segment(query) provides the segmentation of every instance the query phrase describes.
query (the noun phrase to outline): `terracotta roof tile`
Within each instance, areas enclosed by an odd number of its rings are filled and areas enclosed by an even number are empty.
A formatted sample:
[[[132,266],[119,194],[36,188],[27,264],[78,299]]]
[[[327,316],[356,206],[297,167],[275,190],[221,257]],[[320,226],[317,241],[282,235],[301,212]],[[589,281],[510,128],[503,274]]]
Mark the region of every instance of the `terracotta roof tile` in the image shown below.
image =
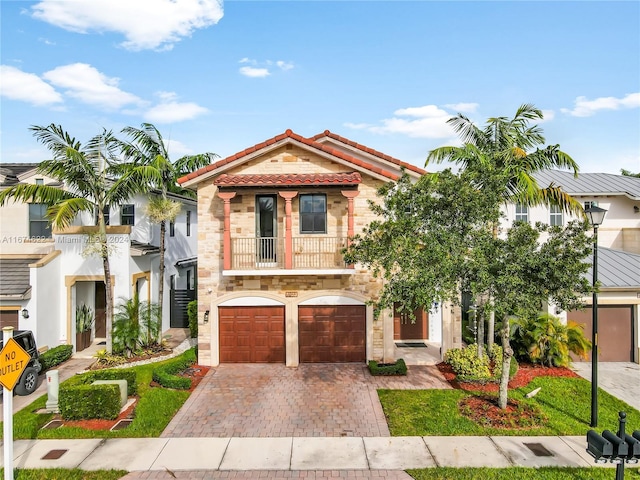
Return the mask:
[[[311,174],[241,174],[237,175],[223,174],[217,177],[214,182],[215,185],[223,187],[232,186],[240,187],[271,186],[320,186],[333,185],[337,186],[346,185],[356,185],[361,183],[361,177],[359,173],[355,172],[347,173]]]
[[[407,169],[423,175],[427,173],[426,171],[409,163],[405,162],[373,149],[331,132],[327,130],[310,138],[315,141],[316,141],[324,137],[328,137],[367,153],[398,165]]]
[[[236,153],[233,155],[190,173],[178,179],[178,183],[181,184],[198,177],[257,151],[264,147],[261,145],[271,145],[287,138],[290,138],[318,150],[325,152],[362,168],[381,175],[395,181],[401,177],[395,173],[375,166],[369,163],[345,153],[339,150],[317,142],[313,139],[306,138],[294,133],[291,129],[287,129],[284,133]],[[407,168],[415,169],[417,168],[406,164]],[[404,163],[397,160],[392,163]]]

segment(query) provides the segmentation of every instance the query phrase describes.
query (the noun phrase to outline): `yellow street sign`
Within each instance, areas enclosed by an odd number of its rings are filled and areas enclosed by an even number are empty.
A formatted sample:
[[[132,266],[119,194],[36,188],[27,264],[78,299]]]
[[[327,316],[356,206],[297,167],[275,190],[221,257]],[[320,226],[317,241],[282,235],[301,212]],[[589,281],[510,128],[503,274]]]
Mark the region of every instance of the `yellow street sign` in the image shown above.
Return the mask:
[[[31,356],[12,338],[9,339],[0,352],[0,383],[9,390],[12,390],[29,362]]]

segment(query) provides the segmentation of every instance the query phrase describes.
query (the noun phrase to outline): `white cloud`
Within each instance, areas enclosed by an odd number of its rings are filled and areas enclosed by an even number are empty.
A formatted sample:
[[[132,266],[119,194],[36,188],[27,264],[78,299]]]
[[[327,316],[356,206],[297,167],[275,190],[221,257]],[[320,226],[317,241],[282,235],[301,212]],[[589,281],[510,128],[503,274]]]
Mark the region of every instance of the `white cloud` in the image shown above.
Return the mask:
[[[294,67],[293,63],[289,62],[281,61],[277,61],[276,64],[278,67],[284,71],[287,71],[294,68]]]
[[[443,105],[447,108],[453,111],[463,113],[475,113],[479,105],[480,104],[474,103],[458,103],[454,104],[449,104]]]
[[[34,17],[63,29],[79,33],[100,32],[116,32],[122,34],[126,40],[120,44],[127,49],[137,51],[147,49],[170,49],[184,37],[189,37],[196,29],[203,29],[218,23],[223,16],[222,0],[47,0],[40,0],[32,9]]]
[[[245,76],[255,78],[262,78],[270,75],[269,69],[265,68],[258,68],[254,67],[244,66],[239,69],[240,73]]]
[[[167,148],[170,158],[177,159],[182,157],[188,155],[194,154],[194,151],[178,140],[168,139],[164,138],[165,147]]]
[[[177,101],[177,95],[173,92],[158,92],[157,95],[161,99],[161,103],[147,110],[143,115],[146,120],[153,123],[173,123],[191,119],[209,112],[206,108],[200,106],[192,102],[181,103]]]
[[[394,117],[382,120],[380,125],[359,124],[347,123],[344,125],[350,128],[365,129],[371,132],[380,134],[395,133],[406,135],[415,138],[447,138],[454,137],[455,133],[451,127],[445,122],[454,115],[434,105],[426,105],[418,107],[412,107],[399,109],[394,112]]]
[[[608,97],[600,97],[593,100],[588,100],[585,96],[580,96],[576,98],[573,109],[561,109],[562,112],[573,116],[582,117],[593,116],[598,110],[618,110],[624,108],[640,108],[640,92],[628,94],[622,98]]]
[[[84,63],[78,63],[58,67],[43,74],[44,78],[57,87],[66,89],[65,93],[71,97],[75,98],[82,102],[111,110],[118,109],[131,104],[141,105],[145,103],[138,97],[118,88],[119,79],[114,77],[110,78],[100,72],[92,66]]]
[[[0,68],[0,95],[14,100],[18,100],[27,102],[37,106],[61,103],[63,100],[62,96],[50,85],[34,74],[24,72],[12,66],[1,65]]]
[[[552,110],[542,110],[543,115],[543,119],[536,122],[538,124],[547,122],[553,120],[555,117],[555,112]]]

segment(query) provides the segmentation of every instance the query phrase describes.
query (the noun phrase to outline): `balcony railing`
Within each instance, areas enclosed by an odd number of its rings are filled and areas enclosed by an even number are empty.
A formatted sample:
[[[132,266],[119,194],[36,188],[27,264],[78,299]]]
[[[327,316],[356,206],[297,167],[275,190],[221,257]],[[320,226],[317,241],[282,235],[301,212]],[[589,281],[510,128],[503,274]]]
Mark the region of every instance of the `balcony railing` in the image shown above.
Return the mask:
[[[231,238],[231,262],[233,270],[280,269],[285,269],[285,245],[284,238],[278,237],[264,237],[260,238]],[[340,251],[346,246],[346,239],[342,237],[295,237],[292,243],[292,268],[301,270],[306,269],[343,269],[347,268]]]

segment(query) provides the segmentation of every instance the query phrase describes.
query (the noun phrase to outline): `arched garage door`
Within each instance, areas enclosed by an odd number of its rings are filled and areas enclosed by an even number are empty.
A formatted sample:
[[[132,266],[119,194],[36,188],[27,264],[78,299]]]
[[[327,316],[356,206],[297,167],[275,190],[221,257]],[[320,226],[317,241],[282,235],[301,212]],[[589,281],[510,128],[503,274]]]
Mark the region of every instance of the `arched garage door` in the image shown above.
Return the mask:
[[[633,317],[633,307],[629,305],[598,305],[598,345],[599,351],[598,360],[604,362],[632,362],[634,346]],[[568,312],[567,319],[585,325],[584,334],[590,341],[592,337],[592,308],[588,307],[583,310]],[[591,357],[589,353],[589,362]]]
[[[299,306],[298,319],[299,343],[299,359],[301,363],[326,362],[366,362],[366,309],[365,305],[309,306]]]
[[[220,363],[285,363],[285,323],[284,306],[229,306],[227,307],[218,307],[219,323]]]

